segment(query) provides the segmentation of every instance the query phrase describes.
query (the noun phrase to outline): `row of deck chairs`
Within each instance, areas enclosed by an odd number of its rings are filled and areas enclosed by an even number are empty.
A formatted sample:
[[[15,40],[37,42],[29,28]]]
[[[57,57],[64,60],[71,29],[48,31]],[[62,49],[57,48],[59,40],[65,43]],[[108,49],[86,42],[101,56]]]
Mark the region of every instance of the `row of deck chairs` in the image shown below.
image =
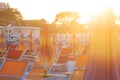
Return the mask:
[[[38,49],[34,48],[34,50],[29,50],[29,48],[25,45],[21,45],[11,44],[8,48],[4,53],[4,55],[0,57],[0,80],[25,80],[26,78],[29,74],[31,70],[36,59],[36,50]]]
[[[67,48],[62,48],[60,52],[58,54],[55,60],[51,66],[50,67],[48,71],[48,73],[56,74],[61,75],[59,76],[54,77],[56,76],[52,77],[51,77],[47,80],[70,80],[72,76],[73,71],[75,63],[76,63],[76,56],[77,55],[73,54],[73,48],[71,47],[65,47]],[[61,76],[62,75],[66,75],[65,76]]]
[[[85,69],[86,64],[87,60],[87,54],[85,54],[73,53],[73,47],[63,47],[59,53],[58,54],[55,60],[51,66],[50,67],[48,71],[48,73],[56,74],[60,75],[58,74],[62,75],[66,75],[66,77],[64,76],[62,77],[61,75],[60,77],[58,76],[54,77],[56,76],[48,78],[47,80],[80,80],[80,77],[76,79],[76,76],[81,75],[81,71],[84,71]]]

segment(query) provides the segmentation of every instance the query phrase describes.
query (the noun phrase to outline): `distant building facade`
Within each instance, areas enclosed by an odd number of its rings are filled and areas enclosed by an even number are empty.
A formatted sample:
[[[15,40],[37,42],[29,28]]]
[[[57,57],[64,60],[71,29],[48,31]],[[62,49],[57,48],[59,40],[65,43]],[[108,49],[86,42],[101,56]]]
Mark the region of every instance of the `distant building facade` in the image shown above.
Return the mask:
[[[29,35],[30,37],[30,32],[32,32],[33,41],[34,40],[39,40],[40,38],[40,29],[41,31],[40,27],[32,27],[18,26],[19,27],[14,26],[10,26],[4,27],[5,26],[0,26],[0,35],[3,30],[3,33],[5,33],[5,38],[7,43],[9,44],[10,43],[14,43],[19,40],[20,36],[23,34],[26,41],[28,41]]]

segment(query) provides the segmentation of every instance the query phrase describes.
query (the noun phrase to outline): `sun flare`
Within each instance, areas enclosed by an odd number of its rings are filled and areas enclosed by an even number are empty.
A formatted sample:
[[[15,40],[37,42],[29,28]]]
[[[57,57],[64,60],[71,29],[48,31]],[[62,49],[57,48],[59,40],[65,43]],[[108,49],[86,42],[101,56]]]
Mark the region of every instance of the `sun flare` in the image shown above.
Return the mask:
[[[2,0],[0,1],[5,1],[10,3],[11,7],[15,7],[19,9],[22,14],[25,20],[26,19],[37,19],[44,18],[49,21],[47,22],[52,22],[55,18],[56,14],[61,12],[68,11],[72,11],[79,12],[81,17],[85,19],[87,17],[92,16],[98,13],[103,9],[109,5],[111,4],[114,10],[115,14],[120,15],[120,6],[118,0],[65,0],[64,2],[59,0],[55,1],[57,0],[30,0],[32,1],[27,0],[23,1],[19,0],[15,1],[17,0]]]
[[[83,23],[88,21],[91,20],[87,18],[93,16],[94,16],[100,13],[104,10],[109,7],[112,7],[115,15],[120,15],[120,9],[118,9],[118,5],[116,1],[114,0],[115,1],[111,0],[93,0],[89,1],[86,1],[86,3],[82,5],[79,5],[77,9],[78,13],[79,12],[81,18],[82,19],[78,21]]]
[[[103,0],[92,0],[88,2],[87,1],[86,5],[82,6],[80,5],[78,9],[78,11],[82,17],[86,17],[95,15],[99,13],[104,9],[109,6],[113,6],[112,7],[116,5],[112,4],[112,1],[108,0],[110,1],[106,0],[107,1]],[[79,8],[82,7],[81,9]]]

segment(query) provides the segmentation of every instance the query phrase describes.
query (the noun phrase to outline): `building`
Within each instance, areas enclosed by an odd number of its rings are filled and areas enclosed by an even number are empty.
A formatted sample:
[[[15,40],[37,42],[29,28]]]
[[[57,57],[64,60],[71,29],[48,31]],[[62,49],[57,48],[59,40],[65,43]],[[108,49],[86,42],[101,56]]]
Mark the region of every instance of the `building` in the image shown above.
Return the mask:
[[[5,33],[5,38],[7,43],[14,43],[14,42],[18,41],[22,34],[24,35],[25,40],[28,40],[28,38],[30,34],[30,32],[32,32],[33,38],[33,40],[39,40],[40,38],[40,28],[38,27],[32,27],[18,26],[20,27],[8,26],[6,27],[0,26],[0,35],[2,31]],[[11,41],[12,41],[13,42],[11,42]]]

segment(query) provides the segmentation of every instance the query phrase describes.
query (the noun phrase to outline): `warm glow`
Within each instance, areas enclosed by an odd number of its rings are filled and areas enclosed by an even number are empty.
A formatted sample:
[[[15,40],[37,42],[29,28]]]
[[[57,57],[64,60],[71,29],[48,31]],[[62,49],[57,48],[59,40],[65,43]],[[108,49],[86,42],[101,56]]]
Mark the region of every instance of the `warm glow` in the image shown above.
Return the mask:
[[[94,15],[110,4],[112,4],[112,6],[116,15],[120,14],[120,6],[118,0],[67,0],[63,1],[59,0],[24,0],[26,1],[20,0],[2,0],[0,1],[9,2],[10,6],[17,8],[19,9],[22,14],[25,20],[26,19],[38,19],[45,18],[48,22],[52,22],[55,18],[56,14],[64,11],[72,11],[79,12],[81,16],[85,18],[89,16]]]
[[[90,16],[95,15],[101,12],[101,10],[102,10],[107,7],[111,5],[112,6],[114,5],[110,3],[112,2],[109,0],[110,1],[100,0],[90,0],[92,1],[88,1],[90,2],[84,7],[80,10],[78,8],[78,10],[80,13],[82,17],[86,17]],[[80,5],[79,7],[81,7]]]

